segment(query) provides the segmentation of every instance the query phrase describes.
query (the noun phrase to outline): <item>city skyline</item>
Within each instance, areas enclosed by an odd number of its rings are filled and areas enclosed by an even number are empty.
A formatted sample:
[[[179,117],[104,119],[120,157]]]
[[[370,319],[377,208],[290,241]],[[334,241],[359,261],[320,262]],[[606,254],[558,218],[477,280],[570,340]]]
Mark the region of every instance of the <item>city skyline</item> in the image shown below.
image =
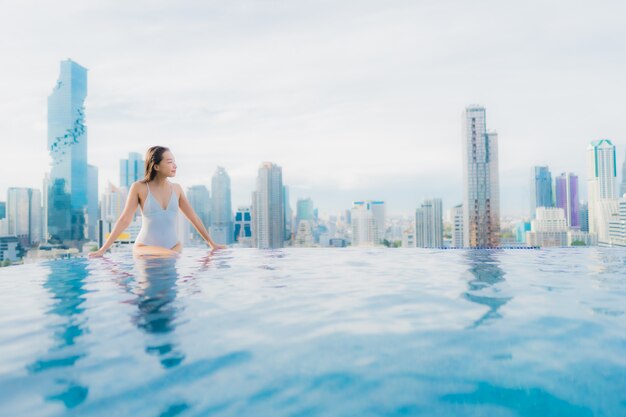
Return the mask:
[[[12,158],[0,180],[0,195],[12,186],[39,188],[50,161],[45,149],[45,103],[60,60],[71,57],[89,69],[90,92],[86,102],[90,163],[98,167],[100,189],[117,178],[118,160],[133,151],[142,154],[154,143],[171,147],[180,165],[177,181],[185,187],[208,183],[216,166],[225,166],[232,179],[233,207],[249,204],[249,194],[254,188],[257,163],[267,159],[283,166],[292,204],[300,197],[311,197],[322,212],[333,213],[349,208],[352,201],[365,197],[387,201],[390,214],[410,215],[422,199],[437,194],[447,209],[463,201],[458,116],[469,103],[479,103],[489,109],[489,122],[499,132],[502,215],[523,215],[529,193],[527,175],[529,167],[548,164],[553,172],[574,172],[584,184],[585,158],[580,151],[592,140],[611,139],[617,146],[619,167],[623,163],[626,132],[619,113],[626,60],[621,53],[623,34],[619,10],[626,6],[612,1],[607,9],[562,3],[515,6],[488,3],[470,6],[458,1],[428,6],[397,2],[383,6],[369,2],[309,5],[303,3],[255,5],[252,1],[243,6],[163,3],[156,9],[133,3],[123,14],[105,3],[76,7],[34,8],[6,5],[0,30],[9,33],[28,26],[28,33],[6,46],[6,58],[30,51],[19,66],[7,66],[0,86],[6,94],[0,113],[0,126],[7,140],[3,142]],[[158,39],[171,53],[159,56],[153,40]],[[469,32],[476,41],[470,45],[461,42]],[[581,187],[581,199],[586,199],[586,187]],[[57,24],[71,18],[73,25]],[[46,46],[38,46],[45,33]]]

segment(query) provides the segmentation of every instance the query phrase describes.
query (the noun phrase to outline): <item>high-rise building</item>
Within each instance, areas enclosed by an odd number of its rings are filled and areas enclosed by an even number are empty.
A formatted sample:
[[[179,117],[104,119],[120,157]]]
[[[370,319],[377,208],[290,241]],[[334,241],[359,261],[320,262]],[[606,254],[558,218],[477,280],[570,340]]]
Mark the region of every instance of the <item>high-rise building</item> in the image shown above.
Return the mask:
[[[373,208],[380,205],[375,203],[380,203],[382,202],[363,201],[361,202],[355,202],[351,212],[352,244],[354,246],[372,246],[377,245],[381,242],[380,233],[380,229],[378,226],[379,221]]]
[[[6,202],[0,202],[0,220],[6,218]]]
[[[587,171],[589,222],[589,232],[597,235],[598,243],[609,243],[609,223],[617,213],[617,185],[616,181],[617,171],[615,147],[610,140],[604,139],[591,142],[587,149]]]
[[[231,244],[233,241],[233,216],[231,202],[231,188],[230,179],[226,171],[223,167],[217,167],[212,179],[211,227],[211,234],[212,238],[216,243],[223,244]]]
[[[314,204],[312,198],[306,198],[304,199],[298,199],[297,203],[296,214],[296,228],[298,224],[299,226],[300,221],[304,220],[308,221],[313,222],[314,218]]]
[[[88,212],[89,198],[98,195],[97,191],[88,193],[89,177],[87,158],[87,128],[85,124],[85,112],[84,103],[87,93],[87,69],[69,59],[61,62],[59,79],[48,99],[48,148],[52,161],[47,193],[48,202],[47,229],[52,240],[70,240],[79,245],[86,237],[85,223]]]
[[[585,202],[580,205],[579,213],[580,223],[580,230],[584,232],[589,232],[589,216],[588,203]]]
[[[617,216],[610,221],[609,226],[609,236],[611,245],[615,246],[619,246],[626,247],[626,196],[624,196],[618,200],[618,212]]]
[[[38,189],[12,187],[8,189],[7,204],[8,235],[17,237],[21,245],[27,247],[38,244],[41,240],[41,193]]]
[[[497,247],[500,243],[499,175],[498,170],[498,141],[496,132],[487,132],[485,108],[480,106],[470,106],[465,109],[464,120],[463,156],[464,200],[463,206],[464,212],[464,230],[463,234],[465,247]]]
[[[526,232],[527,244],[530,246],[555,246],[560,247],[567,246],[568,242],[568,228],[564,210],[558,207],[546,208],[548,207],[537,207],[535,219],[531,221],[531,231]]]
[[[622,181],[621,183],[619,196],[623,198],[626,193],[626,156],[622,165]]]
[[[307,220],[302,220],[298,223],[298,227],[296,231],[294,242],[294,246],[299,247],[314,247],[314,239],[311,226],[311,221]]]
[[[572,173],[563,173],[555,179],[556,208],[557,207],[563,208],[567,220],[568,226],[572,228],[580,228],[579,206],[578,183],[578,176]]]
[[[256,185],[256,190],[253,194],[253,238],[256,247],[264,249],[275,248],[280,248],[284,246],[285,223],[284,190],[282,180],[282,168],[277,165],[270,162],[265,162],[259,167]]]
[[[134,152],[130,152],[128,158],[129,159],[120,159],[120,187],[125,187],[129,189],[132,184],[137,181],[144,177],[144,161],[142,158],[141,154]]]
[[[425,199],[420,208],[416,209],[415,228],[415,241],[417,247],[432,248],[439,248],[443,247],[443,228],[442,205],[442,200],[438,198]]]
[[[240,243],[251,239],[252,235],[252,227],[251,206],[239,206],[235,214],[234,231],[234,241]]]
[[[292,239],[292,234],[295,233],[293,222],[293,214],[292,209],[290,205],[289,190],[289,186],[283,186],[284,209],[285,216],[284,225],[285,223],[284,235],[284,239],[286,243]]]
[[[367,211],[371,211],[375,221],[377,229],[376,235],[378,240],[375,243],[377,244],[381,242],[385,239],[386,233],[386,206],[384,201],[364,200],[366,201],[361,201],[353,202],[354,206],[366,206]],[[354,209],[352,212],[352,221],[354,221]]]
[[[463,225],[463,208],[462,204],[454,206],[451,210],[452,234],[451,246],[455,248],[462,248],[464,244],[463,233],[464,228]]]
[[[95,241],[97,237],[97,233],[98,221],[100,217],[98,201],[98,168],[92,165],[88,165],[88,192],[87,217],[86,221],[87,227],[87,239]]]
[[[537,207],[553,207],[552,181],[551,174],[547,166],[536,166],[532,168],[530,190],[531,188],[530,201],[531,216],[534,216]]]
[[[211,207],[212,205],[209,191],[205,185],[195,185],[187,188],[187,198],[190,204],[202,222],[207,231],[210,230],[211,222]],[[192,230],[192,240],[203,241],[203,239],[198,232],[193,227]]]

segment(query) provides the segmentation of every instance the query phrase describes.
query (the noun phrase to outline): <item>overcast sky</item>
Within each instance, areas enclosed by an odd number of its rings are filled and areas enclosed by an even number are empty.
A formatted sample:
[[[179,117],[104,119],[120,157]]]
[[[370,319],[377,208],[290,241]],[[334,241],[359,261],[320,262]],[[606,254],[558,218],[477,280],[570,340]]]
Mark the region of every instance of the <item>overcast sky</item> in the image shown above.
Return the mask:
[[[154,143],[171,147],[179,166],[176,182],[186,186],[209,183],[216,166],[224,166],[232,179],[233,206],[249,204],[258,166],[265,160],[280,165],[293,202],[299,197],[312,197],[320,212],[330,213],[351,207],[352,200],[384,199],[390,214],[411,214],[426,196],[442,197],[445,209],[462,201],[461,116],[466,105],[478,103],[487,107],[487,127],[499,133],[502,214],[519,214],[527,210],[531,166],[548,164],[554,175],[567,170],[578,173],[586,196],[585,151],[589,141],[608,137],[616,144],[620,169],[626,146],[626,1],[371,1],[367,0],[271,1],[147,1],[0,1],[0,137],[3,159],[0,181],[0,197],[12,186],[40,187],[51,160],[47,152],[47,99],[59,75],[59,62],[69,57],[89,69],[86,107],[89,162],[99,168],[101,186],[119,182],[119,160],[132,151],[142,153]]]

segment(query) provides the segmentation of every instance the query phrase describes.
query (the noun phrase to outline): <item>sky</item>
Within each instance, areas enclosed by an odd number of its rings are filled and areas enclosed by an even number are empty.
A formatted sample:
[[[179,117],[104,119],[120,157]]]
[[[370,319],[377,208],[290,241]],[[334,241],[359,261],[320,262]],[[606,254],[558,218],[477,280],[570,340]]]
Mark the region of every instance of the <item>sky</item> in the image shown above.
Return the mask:
[[[586,194],[586,149],[590,141],[608,137],[617,146],[618,182],[626,149],[625,97],[626,93],[626,1],[398,1],[394,0],[242,1],[31,1],[12,2],[0,0],[0,137],[3,159],[0,174],[0,201],[9,187],[40,187],[51,160],[47,150],[47,99],[58,77],[60,61],[69,58],[89,69],[86,108],[89,163],[98,167],[100,187],[119,182],[119,160],[156,144],[171,147],[179,166],[175,181],[186,187],[197,184],[208,185],[217,166],[224,166],[231,177],[233,206],[248,205],[259,165],[268,160],[281,166],[294,210],[297,198],[311,197],[321,213],[332,214],[351,207],[354,200],[373,199],[386,201],[389,215],[411,215],[426,197],[441,197],[445,209],[462,202],[462,114],[467,105],[480,104],[487,108],[487,128],[498,132],[502,215],[513,216],[528,214],[530,168],[548,164],[554,177],[565,170],[579,174],[583,198]]]

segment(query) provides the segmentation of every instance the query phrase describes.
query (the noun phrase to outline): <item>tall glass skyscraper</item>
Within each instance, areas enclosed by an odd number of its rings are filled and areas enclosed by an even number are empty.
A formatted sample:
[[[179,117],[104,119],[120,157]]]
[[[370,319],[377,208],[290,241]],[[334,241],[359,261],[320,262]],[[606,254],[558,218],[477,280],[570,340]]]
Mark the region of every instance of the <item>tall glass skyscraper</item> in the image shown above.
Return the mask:
[[[484,107],[474,105],[466,108],[463,120],[464,129],[463,146],[463,156],[464,200],[463,204],[464,214],[464,247],[497,247],[500,243],[500,221],[498,155],[498,139],[496,133],[487,132],[486,121],[486,111]]]
[[[142,158],[141,154],[134,152],[129,153],[128,159],[120,159],[120,186],[129,188],[135,182],[143,178],[144,176],[144,161]]]
[[[85,112],[84,103],[87,93],[87,69],[69,59],[60,63],[60,73],[59,78],[48,100],[48,148],[52,161],[48,185],[47,202],[48,211],[47,215],[48,233],[53,240],[70,240],[79,242],[87,238],[85,229],[89,198],[97,198],[97,190],[88,191],[90,177],[87,160],[87,128],[85,124]],[[94,173],[92,169],[91,179]]]
[[[280,248],[284,246],[285,215],[284,198],[284,189],[282,179],[282,168],[277,165],[270,162],[265,162],[259,167],[257,178],[256,190],[253,194],[253,211],[252,215],[253,237],[256,248],[266,249],[271,248]]]
[[[434,248],[439,248],[443,247],[443,227],[442,204],[442,200],[438,198],[424,200],[420,208],[416,209],[416,217],[415,221],[416,226],[415,241],[417,247]]]
[[[580,228],[579,207],[578,182],[578,176],[572,173],[563,173],[555,179],[556,207],[562,208],[566,218],[568,226],[574,228]]]
[[[591,142],[587,149],[587,168],[589,224],[589,232],[597,234],[598,243],[609,243],[608,225],[613,215],[618,209],[617,197],[617,170],[615,146],[609,139],[604,139]]]
[[[538,207],[553,207],[552,180],[551,174],[547,166],[536,166],[532,168],[531,179],[531,186],[530,203],[531,215],[534,219],[537,206]]]
[[[223,167],[218,167],[215,172],[212,178],[212,190],[211,227],[210,229],[213,240],[220,244],[231,244],[234,238],[233,229],[233,217],[231,201],[231,190],[230,179],[226,171]]]

